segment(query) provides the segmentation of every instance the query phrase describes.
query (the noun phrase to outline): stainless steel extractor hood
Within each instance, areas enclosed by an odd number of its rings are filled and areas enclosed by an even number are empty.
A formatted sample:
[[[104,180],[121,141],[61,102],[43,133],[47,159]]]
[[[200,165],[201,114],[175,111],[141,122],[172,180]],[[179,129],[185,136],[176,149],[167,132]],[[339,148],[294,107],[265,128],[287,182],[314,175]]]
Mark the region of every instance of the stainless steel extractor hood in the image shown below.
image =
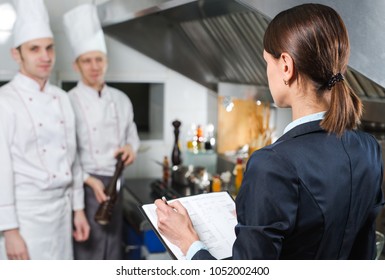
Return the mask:
[[[267,88],[267,80],[265,70],[265,63],[262,56],[263,47],[262,43],[264,31],[270,19],[282,10],[310,1],[292,0],[185,0],[159,1],[152,7],[137,12],[123,7],[132,1],[115,0],[115,5],[106,4],[98,8],[105,33],[176,71],[215,91],[219,82],[250,84]],[[385,1],[381,0],[364,1],[360,0],[350,0],[348,6],[344,0],[322,0],[316,2],[328,5],[336,9],[342,16],[347,26],[351,41],[351,55],[347,80],[363,100],[382,104],[385,99],[385,38],[385,33],[377,31],[385,30],[385,22],[382,17],[385,12]],[[385,122],[385,114],[380,114],[380,121]],[[122,16],[122,11],[126,11],[126,17]],[[119,17],[113,16],[119,13]]]

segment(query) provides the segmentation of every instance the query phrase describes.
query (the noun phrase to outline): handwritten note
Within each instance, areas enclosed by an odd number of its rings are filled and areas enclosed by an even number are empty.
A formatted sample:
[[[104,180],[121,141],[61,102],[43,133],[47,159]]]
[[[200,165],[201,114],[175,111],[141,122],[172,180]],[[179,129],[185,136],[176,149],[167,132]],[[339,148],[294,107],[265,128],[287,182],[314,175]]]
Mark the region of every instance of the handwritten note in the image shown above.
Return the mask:
[[[232,254],[232,247],[236,237],[235,236],[234,228],[237,223],[235,211],[235,202],[227,192],[213,192],[180,198],[178,199],[187,210],[189,214],[195,229],[199,236],[201,241],[208,247],[211,254],[218,259],[230,258]],[[156,206],[153,204],[146,204],[141,207],[154,228],[158,231],[157,222]],[[178,247],[169,242],[163,235],[158,232],[164,243],[177,259],[185,259],[185,257]]]

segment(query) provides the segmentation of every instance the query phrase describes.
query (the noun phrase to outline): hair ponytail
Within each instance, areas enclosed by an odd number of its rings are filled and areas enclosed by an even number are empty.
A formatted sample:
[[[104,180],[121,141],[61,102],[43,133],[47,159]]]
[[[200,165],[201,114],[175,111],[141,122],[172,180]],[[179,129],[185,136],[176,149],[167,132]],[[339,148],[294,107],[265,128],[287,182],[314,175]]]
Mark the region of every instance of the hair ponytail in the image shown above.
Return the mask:
[[[362,103],[358,96],[354,92],[351,88],[344,80],[335,84],[331,89],[331,94],[330,105],[329,109],[326,113],[324,118],[321,123],[321,127],[330,133],[335,133],[339,136],[343,135],[344,130],[348,129],[349,130],[356,129],[360,122],[362,114]]]
[[[331,133],[341,136],[345,130],[356,129],[359,124],[362,113],[362,104],[360,100],[347,83],[341,73],[346,71],[350,53],[350,45],[346,27],[338,13],[330,7],[320,4],[314,4],[308,3],[291,8],[280,13],[270,22],[264,36],[264,49],[278,59],[281,53],[288,52],[294,61],[296,75],[306,77],[313,85],[318,98],[323,98],[327,95],[330,105],[321,124],[322,128]]]

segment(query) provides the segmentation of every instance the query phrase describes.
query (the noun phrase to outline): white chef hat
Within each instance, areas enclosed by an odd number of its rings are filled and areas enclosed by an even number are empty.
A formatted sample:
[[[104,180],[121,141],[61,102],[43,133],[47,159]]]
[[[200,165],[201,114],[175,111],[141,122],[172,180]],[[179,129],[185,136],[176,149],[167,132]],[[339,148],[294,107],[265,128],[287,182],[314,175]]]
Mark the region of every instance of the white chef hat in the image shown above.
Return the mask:
[[[45,38],[53,38],[53,34],[50,28],[49,21],[49,17],[45,6],[43,0],[13,0],[15,8],[17,15],[16,21],[13,28],[13,34],[14,38],[13,47],[18,47],[22,44],[29,41],[36,39]]]
[[[98,16],[97,11],[95,6],[91,4],[82,4],[64,14],[63,20],[65,32],[69,41],[74,54],[76,58],[85,53],[91,51],[100,51],[106,54],[107,52],[104,36]]]

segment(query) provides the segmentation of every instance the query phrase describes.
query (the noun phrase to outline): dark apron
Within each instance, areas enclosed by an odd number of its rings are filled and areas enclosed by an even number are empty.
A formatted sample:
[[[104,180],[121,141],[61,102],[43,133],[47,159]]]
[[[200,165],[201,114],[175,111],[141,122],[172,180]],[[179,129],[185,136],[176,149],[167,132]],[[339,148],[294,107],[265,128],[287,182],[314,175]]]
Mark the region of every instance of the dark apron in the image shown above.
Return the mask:
[[[113,210],[112,218],[109,224],[102,226],[95,222],[94,217],[99,205],[98,201],[96,199],[93,190],[88,185],[84,184],[85,200],[85,213],[91,228],[89,239],[84,242],[78,242],[74,241],[74,258],[80,260],[118,260],[123,258],[123,245],[122,241],[123,231],[122,226],[123,222],[122,205],[122,192],[119,192],[117,200]],[[112,177],[90,174],[90,175],[99,179],[103,182],[104,186],[107,186]]]

